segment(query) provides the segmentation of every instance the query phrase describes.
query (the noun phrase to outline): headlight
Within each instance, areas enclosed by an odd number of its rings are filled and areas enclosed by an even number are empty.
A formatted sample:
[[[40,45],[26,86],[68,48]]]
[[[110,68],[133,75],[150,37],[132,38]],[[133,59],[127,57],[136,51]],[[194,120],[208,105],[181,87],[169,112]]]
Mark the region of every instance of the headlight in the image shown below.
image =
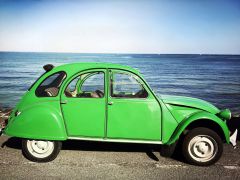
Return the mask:
[[[225,120],[227,120],[231,119],[231,111],[229,109],[225,109],[225,110],[220,111],[217,115],[221,118]]]

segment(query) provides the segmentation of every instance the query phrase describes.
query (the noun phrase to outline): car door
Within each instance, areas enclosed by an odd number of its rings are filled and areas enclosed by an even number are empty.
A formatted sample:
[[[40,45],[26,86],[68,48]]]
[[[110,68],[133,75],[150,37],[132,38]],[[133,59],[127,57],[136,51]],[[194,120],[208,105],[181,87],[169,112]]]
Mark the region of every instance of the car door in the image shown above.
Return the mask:
[[[116,70],[110,70],[109,73],[109,82],[108,105],[107,134],[107,138],[125,139],[136,140],[161,140],[161,110],[160,106],[158,102],[155,98],[142,79],[136,75],[129,72]]]
[[[105,77],[106,71],[99,69],[101,70],[87,71],[83,72],[76,75],[71,79],[65,87],[65,89],[61,97],[61,106],[66,126],[67,130],[68,136],[73,137],[97,137],[101,138],[104,137],[105,128],[106,108],[105,82]]]

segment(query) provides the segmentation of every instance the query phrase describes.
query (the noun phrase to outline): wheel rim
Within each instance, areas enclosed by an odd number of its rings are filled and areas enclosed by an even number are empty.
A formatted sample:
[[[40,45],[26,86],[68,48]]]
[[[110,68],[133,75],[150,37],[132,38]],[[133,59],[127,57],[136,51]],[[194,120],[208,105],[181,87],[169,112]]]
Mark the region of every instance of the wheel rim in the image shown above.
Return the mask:
[[[52,154],[52,153],[54,149],[54,143],[51,141],[42,141],[32,140],[28,140],[27,142],[27,146],[29,153],[35,157],[40,158],[45,158]]]
[[[200,162],[206,162],[212,160],[215,156],[218,150],[217,142],[211,137],[206,135],[197,135],[199,136],[195,136],[189,143],[188,147],[188,151],[190,155],[192,158],[193,159]]]

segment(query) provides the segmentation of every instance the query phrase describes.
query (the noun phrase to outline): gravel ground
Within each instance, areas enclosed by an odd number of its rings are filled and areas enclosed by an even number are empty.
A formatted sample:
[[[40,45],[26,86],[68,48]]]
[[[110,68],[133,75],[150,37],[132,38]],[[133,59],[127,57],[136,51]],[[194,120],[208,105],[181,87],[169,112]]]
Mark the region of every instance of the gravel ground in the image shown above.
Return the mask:
[[[63,143],[63,148],[58,156],[54,161],[47,163],[37,163],[31,162],[24,158],[21,152],[21,140],[14,138],[9,138],[5,136],[0,136],[0,142],[1,146],[0,151],[0,170],[1,174],[0,179],[83,179],[151,179],[232,179],[240,179],[240,148],[233,149],[231,145],[224,144],[224,153],[219,162],[212,166],[208,167],[200,167],[189,165],[183,162],[181,158],[174,157],[173,159],[161,157],[156,150],[156,146],[143,145],[137,144],[101,143],[96,142],[74,141],[67,141]]]

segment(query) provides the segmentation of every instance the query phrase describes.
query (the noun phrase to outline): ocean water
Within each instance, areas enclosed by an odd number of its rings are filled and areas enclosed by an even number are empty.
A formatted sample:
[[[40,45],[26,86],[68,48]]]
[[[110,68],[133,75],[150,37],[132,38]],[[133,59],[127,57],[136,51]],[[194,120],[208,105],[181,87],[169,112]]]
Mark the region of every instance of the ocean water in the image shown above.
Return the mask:
[[[96,54],[62,53],[27,53],[5,52],[0,52],[0,107],[14,107],[23,94],[30,86],[44,71],[42,66],[46,64],[51,63],[57,66],[62,64],[74,62],[105,62],[116,63],[130,66],[139,70],[155,92],[160,94],[179,95],[194,97],[209,101],[221,109],[228,108],[232,110],[234,114],[240,114],[240,55],[197,55],[185,54],[180,55],[136,54]]]

